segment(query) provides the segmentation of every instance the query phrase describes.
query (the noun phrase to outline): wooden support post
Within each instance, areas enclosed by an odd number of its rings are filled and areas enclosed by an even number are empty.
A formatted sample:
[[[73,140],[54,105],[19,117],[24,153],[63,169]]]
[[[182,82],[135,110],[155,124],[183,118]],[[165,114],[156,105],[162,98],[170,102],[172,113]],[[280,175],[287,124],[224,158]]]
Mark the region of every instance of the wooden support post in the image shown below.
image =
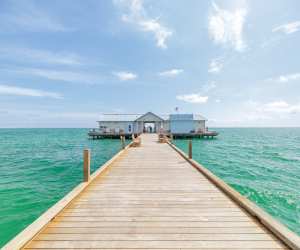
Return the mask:
[[[190,138],[189,142],[189,146],[188,153],[189,159],[192,159],[192,141]]]
[[[170,141],[172,144],[173,140],[173,134],[170,134]]]
[[[85,149],[84,152],[84,156],[83,173],[83,180],[84,182],[88,182],[90,179],[90,151],[89,149]]]
[[[125,136],[121,136],[121,137],[120,140],[121,138],[122,149],[125,149]]]

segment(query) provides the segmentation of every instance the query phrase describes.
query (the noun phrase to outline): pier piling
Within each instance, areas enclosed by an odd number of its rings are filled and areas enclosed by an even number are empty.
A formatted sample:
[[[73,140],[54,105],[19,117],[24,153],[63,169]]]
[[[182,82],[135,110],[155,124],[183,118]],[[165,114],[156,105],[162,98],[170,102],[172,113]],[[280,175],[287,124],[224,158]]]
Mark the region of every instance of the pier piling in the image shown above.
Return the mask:
[[[121,136],[120,139],[121,139],[122,149],[125,149],[125,136]]]
[[[189,159],[192,159],[192,140],[189,140],[189,146],[188,153]]]
[[[90,179],[90,151],[89,149],[85,149],[84,152],[84,156],[83,173],[83,180],[84,182],[88,182]]]

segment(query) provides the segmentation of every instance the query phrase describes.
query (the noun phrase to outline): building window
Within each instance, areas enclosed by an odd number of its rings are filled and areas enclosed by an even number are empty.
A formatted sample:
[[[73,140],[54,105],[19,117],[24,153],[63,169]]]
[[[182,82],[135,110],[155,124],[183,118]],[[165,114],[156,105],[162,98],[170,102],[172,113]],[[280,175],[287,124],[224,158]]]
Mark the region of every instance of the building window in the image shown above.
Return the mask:
[[[131,128],[131,123],[128,127],[128,131],[131,132],[132,126]]]

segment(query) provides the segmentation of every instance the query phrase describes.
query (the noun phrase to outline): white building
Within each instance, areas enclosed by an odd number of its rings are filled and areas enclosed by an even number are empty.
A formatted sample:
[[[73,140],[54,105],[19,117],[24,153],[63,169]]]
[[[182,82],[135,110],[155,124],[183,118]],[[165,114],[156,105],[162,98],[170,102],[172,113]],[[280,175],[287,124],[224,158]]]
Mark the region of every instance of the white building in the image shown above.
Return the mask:
[[[147,113],[143,115],[131,114],[108,114],[102,115],[100,120],[98,121],[99,125],[99,129],[101,133],[114,134],[124,133],[127,134],[148,132],[149,133],[155,133],[162,132],[176,134],[182,134],[199,133],[204,132],[206,128],[205,125],[206,120],[202,115],[186,114],[157,115],[151,112],[147,112]]]

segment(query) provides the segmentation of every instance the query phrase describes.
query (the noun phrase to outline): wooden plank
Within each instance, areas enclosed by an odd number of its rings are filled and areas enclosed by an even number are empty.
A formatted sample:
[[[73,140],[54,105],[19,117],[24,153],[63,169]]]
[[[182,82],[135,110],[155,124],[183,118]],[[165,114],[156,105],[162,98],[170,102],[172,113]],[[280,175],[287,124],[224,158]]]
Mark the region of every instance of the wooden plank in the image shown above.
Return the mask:
[[[113,207],[115,208],[108,207],[106,208],[69,208],[65,210],[67,211],[71,211],[69,210],[75,211],[75,210],[79,212],[96,212],[99,214],[110,213],[108,212],[113,213],[117,215],[122,213],[122,211],[124,211],[130,213],[137,213],[152,214],[150,213],[157,214],[165,214],[163,213],[170,214],[181,214],[192,214],[196,213],[200,214],[205,213],[229,213],[227,212],[233,213],[240,212],[240,208],[220,208],[216,207],[212,208],[179,208],[172,208],[168,207],[158,208],[149,208],[151,207],[137,208],[131,207],[123,208]]]
[[[57,222],[62,221],[117,221],[121,222],[138,221],[172,221],[191,222],[196,221],[200,222],[211,221],[217,222],[236,221],[252,221],[251,217],[244,216],[242,215],[233,217],[228,215],[227,217],[211,215],[212,216],[155,216],[100,216],[102,215],[97,216],[87,215],[89,214],[84,215],[80,215],[76,216],[63,213],[55,218],[53,221]]]
[[[171,216],[175,217],[186,216],[217,216],[228,217],[245,216],[245,213],[238,211],[224,211],[220,210],[216,211],[205,210],[207,211],[191,210],[170,210],[169,208],[166,212],[166,209],[162,210],[145,209],[143,210],[130,210],[126,209],[126,210],[122,209],[117,212],[110,209],[104,210],[96,210],[88,209],[90,210],[84,209],[86,210],[80,209],[81,210],[75,209],[65,209],[64,212],[65,215],[84,216],[82,215],[99,216],[133,216],[131,217],[138,216]]]
[[[257,227],[257,224],[253,223],[253,221],[249,222],[250,221],[234,222],[217,222],[205,221],[201,222],[193,221],[195,222],[185,221],[181,222],[175,221],[132,221],[126,222],[126,225],[124,225],[124,222],[114,221],[101,221],[103,222],[95,221],[77,221],[73,222],[65,221],[61,221],[57,222],[55,221],[48,224],[48,227],[83,227],[87,228],[92,227],[118,227],[116,228],[125,227],[182,227],[189,227],[193,228],[198,227],[214,227],[215,229],[220,228],[228,227],[226,228],[241,227]]]
[[[241,234],[237,233],[235,234],[231,233],[225,234],[216,233],[206,234],[159,234],[108,234],[94,233],[84,234],[76,233],[78,234],[64,233],[56,233],[48,234],[44,233],[40,235],[39,240],[50,241],[55,241],[68,240],[72,241],[79,240],[105,241],[142,241],[183,241],[185,240],[190,241],[194,240],[195,241],[234,241],[238,239],[240,241],[274,241],[274,237],[272,235],[263,233],[259,234]]]
[[[47,234],[54,233],[62,233],[69,234],[67,233],[76,234],[102,234],[100,233],[109,234],[122,234],[120,233],[129,234],[189,234],[233,234],[231,233],[240,234],[269,234],[263,229],[258,227],[254,227],[250,228],[248,227],[244,227],[226,228],[226,227],[215,229],[217,228],[205,227],[201,228],[201,227],[197,228],[185,227],[123,227],[117,228],[113,227],[101,228],[91,228],[79,227],[73,228],[69,227],[65,228],[53,227],[48,227],[42,232]]]
[[[59,248],[63,249],[64,248],[96,248],[100,249],[115,248],[142,248],[140,249],[149,248],[190,248],[195,248],[199,249],[203,248],[220,249],[242,249],[246,247],[253,249],[262,249],[266,248],[277,249],[282,249],[283,245],[278,242],[274,241],[245,241],[247,240],[239,241],[201,241],[189,241],[185,240],[181,241],[180,240],[176,241],[124,241],[93,241],[89,240],[75,241],[69,241],[65,240],[57,241],[48,241],[38,240],[31,243],[30,249],[48,248],[52,249]]]

